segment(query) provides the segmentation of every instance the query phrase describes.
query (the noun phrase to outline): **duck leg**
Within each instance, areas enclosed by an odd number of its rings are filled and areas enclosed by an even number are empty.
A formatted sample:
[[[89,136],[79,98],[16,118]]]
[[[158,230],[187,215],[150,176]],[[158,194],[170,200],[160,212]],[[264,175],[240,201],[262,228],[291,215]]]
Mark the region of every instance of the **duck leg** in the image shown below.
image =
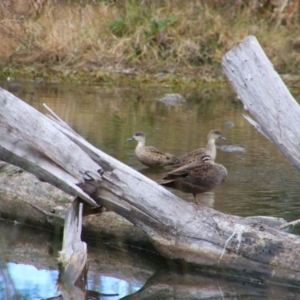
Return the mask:
[[[197,194],[195,193],[193,193],[195,203],[199,205],[204,205],[202,203],[198,201]]]

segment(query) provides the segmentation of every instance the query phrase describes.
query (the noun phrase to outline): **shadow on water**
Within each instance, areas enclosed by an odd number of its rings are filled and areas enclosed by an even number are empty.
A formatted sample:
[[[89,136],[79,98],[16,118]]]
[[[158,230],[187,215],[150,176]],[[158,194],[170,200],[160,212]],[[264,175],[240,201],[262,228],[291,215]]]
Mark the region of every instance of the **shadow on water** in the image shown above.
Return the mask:
[[[166,88],[148,87],[128,88],[118,88],[60,85],[41,83],[10,83],[4,81],[1,85],[42,112],[46,112],[41,104],[45,103],[80,134],[95,146],[154,180],[158,182],[168,170],[167,168],[155,169],[148,168],[139,163],[134,154],[135,143],[128,143],[127,139],[137,130],[143,130],[147,135],[147,145],[152,145],[179,156],[195,148],[203,147],[206,143],[206,135],[212,128],[218,128],[227,139],[225,143],[219,140],[217,162],[226,166],[229,175],[225,183],[213,192],[201,195],[203,203],[225,213],[243,216],[261,215],[282,217],[289,221],[299,218],[299,205],[298,197],[300,193],[299,174],[275,147],[252,128],[243,117],[243,107],[229,87],[219,88],[189,88],[178,91],[187,101],[181,105],[167,105],[158,101],[165,93],[173,92]],[[127,299],[168,299],[181,297],[181,299],[204,299],[209,296],[215,299],[299,299],[298,291],[282,287],[261,284],[229,281],[223,278],[211,277],[184,268],[179,271],[165,267],[165,261],[153,251],[140,251],[136,249],[119,245],[88,241],[90,266],[89,272],[88,289],[107,294],[119,293],[114,297],[102,296],[101,299],[116,299],[131,294]],[[57,275],[56,257],[61,242],[54,243],[52,234],[40,235],[40,229],[26,233],[17,226],[2,230],[10,233],[2,235],[1,255],[2,259],[1,286],[0,299],[12,299],[13,295],[21,295],[18,299],[37,299],[55,296]],[[170,189],[173,193],[187,201],[193,201],[193,196]]]

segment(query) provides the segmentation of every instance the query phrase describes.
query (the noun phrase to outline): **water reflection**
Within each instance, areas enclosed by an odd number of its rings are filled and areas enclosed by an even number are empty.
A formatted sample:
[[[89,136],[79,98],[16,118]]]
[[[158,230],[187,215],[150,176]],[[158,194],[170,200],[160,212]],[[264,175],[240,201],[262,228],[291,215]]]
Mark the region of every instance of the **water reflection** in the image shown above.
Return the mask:
[[[272,285],[264,286],[257,282],[249,282],[241,280],[235,281],[223,278],[222,276],[217,276],[203,275],[203,270],[193,270],[188,266],[181,266],[178,268],[172,265],[167,268],[163,268],[150,277],[142,288],[135,293],[122,298],[125,300],[154,299],[237,299],[235,300],[250,299],[256,300],[263,299],[277,299],[286,300],[299,299],[300,293],[299,288],[287,287]]]
[[[88,280],[87,293],[91,299],[115,300],[120,299],[199,299],[246,299],[280,299],[284,300],[299,299],[300,295],[300,288],[286,287],[275,285],[262,285],[258,282],[236,281],[230,280],[217,276],[204,275],[203,271],[192,269],[191,266],[177,265],[172,263],[167,267],[165,266],[156,272],[142,285],[108,276],[101,276],[92,273],[88,275]],[[29,299],[34,300],[60,296],[59,295],[56,282],[59,273],[55,270],[38,269],[29,265],[12,263],[8,263],[6,269],[2,269],[0,280],[0,295],[1,299]]]
[[[57,284],[58,276],[57,262],[58,252],[61,248],[61,240],[59,237],[60,233],[55,234],[38,228],[0,221],[0,249],[1,257],[0,264],[0,299],[44,299],[60,295],[61,293]],[[101,299],[110,299],[115,300],[132,293],[136,292],[156,270],[160,268],[164,261],[157,253],[149,250],[141,250],[116,244],[106,243],[96,240],[88,240],[89,254],[89,269],[86,288],[87,294],[97,296],[101,295]],[[54,251],[54,254],[48,252],[49,244]]]
[[[0,286],[3,287],[0,291],[0,299],[44,299],[59,296],[60,294],[57,287],[58,271],[54,270],[38,269],[32,265],[18,264],[9,261],[2,270],[0,278]],[[124,280],[108,276],[103,276],[93,273],[88,273],[87,290],[96,291],[101,295],[101,299],[117,300],[140,289],[142,285]]]
[[[136,283],[118,279],[116,278],[105,276],[100,276],[100,278],[99,278],[98,274],[89,275],[88,282],[89,288],[87,289],[92,290],[101,291],[101,295],[102,293],[101,299],[106,300],[116,300],[121,298],[129,294],[131,294],[137,291],[143,286]],[[98,281],[98,285],[94,283]],[[111,295],[115,294],[115,296]]]
[[[6,265],[6,272],[10,279],[13,290],[9,290],[9,294],[12,299],[18,295],[25,299],[40,299],[45,298],[52,297],[58,294],[56,283],[58,276],[58,270],[52,270],[38,269],[34,266],[9,262]],[[7,282],[7,278],[1,278],[1,285],[5,286]],[[9,299],[8,295],[5,296],[0,299]]]

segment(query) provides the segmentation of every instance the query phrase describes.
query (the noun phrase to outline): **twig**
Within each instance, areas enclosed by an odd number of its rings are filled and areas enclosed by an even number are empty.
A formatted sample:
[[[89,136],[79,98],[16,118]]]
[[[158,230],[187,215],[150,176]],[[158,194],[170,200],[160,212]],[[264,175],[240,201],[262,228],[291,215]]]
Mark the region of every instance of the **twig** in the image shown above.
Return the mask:
[[[55,122],[59,124],[66,129],[72,132],[77,135],[79,135],[65,122],[51,109],[46,105],[48,104],[43,103],[43,105],[50,114],[51,115],[48,115],[49,118]]]
[[[277,227],[277,229],[281,230],[291,226],[295,226],[300,223],[300,219],[294,221],[292,221],[284,224]]]
[[[47,104],[43,103],[43,105],[55,118],[61,122],[64,122],[54,111],[47,106]]]
[[[22,200],[26,203],[31,206],[35,209],[37,210],[48,217],[55,217],[60,219],[64,219],[62,218],[56,214],[49,212],[48,212],[37,206],[25,200]]]

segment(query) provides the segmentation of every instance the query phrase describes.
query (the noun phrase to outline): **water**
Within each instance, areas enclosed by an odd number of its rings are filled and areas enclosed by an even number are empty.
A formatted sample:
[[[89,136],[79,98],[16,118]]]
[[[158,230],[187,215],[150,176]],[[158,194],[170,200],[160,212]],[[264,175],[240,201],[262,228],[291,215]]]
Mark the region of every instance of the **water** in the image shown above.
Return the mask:
[[[147,145],[152,145],[178,155],[205,145],[207,133],[214,128],[219,128],[227,140],[217,142],[218,146],[232,145],[242,147],[246,152],[226,152],[218,149],[217,162],[226,166],[229,175],[227,181],[212,193],[202,196],[202,201],[217,210],[227,213],[242,216],[264,215],[282,217],[289,221],[299,218],[298,213],[300,204],[297,197],[300,193],[299,176],[298,172],[273,144],[260,135],[243,117],[244,111],[242,106],[228,86],[222,88],[206,87],[181,89],[175,91],[165,87],[118,87],[66,86],[42,83],[11,83],[3,82],[2,86],[44,113],[46,111],[41,104],[45,103],[80,134],[91,143],[100,149],[156,181],[162,178],[165,169],[153,170],[146,167],[137,161],[134,154],[136,143],[126,141],[136,130],[143,130],[147,135]],[[156,101],[169,92],[179,92],[188,101],[184,104],[172,106]],[[133,290],[126,290],[122,295],[129,294],[143,285],[145,281],[138,283],[116,279],[113,274],[108,283],[100,286],[124,286],[128,284],[134,286]],[[172,190],[177,195],[188,201],[194,201],[191,195]],[[102,293],[110,293],[118,288],[102,291],[100,287]],[[300,233],[295,228],[294,233]]]
[[[17,264],[10,261],[3,270],[2,277],[0,274],[0,299],[12,299],[18,295],[22,299],[43,299],[60,295],[57,285],[58,275],[58,270],[54,270],[38,269],[34,266],[25,264]],[[137,291],[142,287],[142,282],[128,282],[128,280],[121,279],[110,276],[100,275],[97,273],[89,272],[87,282],[87,290],[94,291],[101,291],[102,296],[101,299],[106,299],[115,300]],[[12,283],[9,285],[6,283],[8,282]]]
[[[58,253],[62,246],[61,241],[51,232],[43,230],[40,228],[18,224],[11,222],[0,221],[0,299],[28,299],[33,300],[44,299],[56,296],[60,294],[57,283],[58,277],[57,261]],[[110,300],[116,300],[133,293],[140,289],[151,275],[163,265],[165,261],[155,252],[148,250],[142,250],[132,247],[121,246],[115,243],[95,240],[88,240],[88,257],[89,271],[87,277],[87,284],[86,289],[90,296],[101,294],[101,299]]]

